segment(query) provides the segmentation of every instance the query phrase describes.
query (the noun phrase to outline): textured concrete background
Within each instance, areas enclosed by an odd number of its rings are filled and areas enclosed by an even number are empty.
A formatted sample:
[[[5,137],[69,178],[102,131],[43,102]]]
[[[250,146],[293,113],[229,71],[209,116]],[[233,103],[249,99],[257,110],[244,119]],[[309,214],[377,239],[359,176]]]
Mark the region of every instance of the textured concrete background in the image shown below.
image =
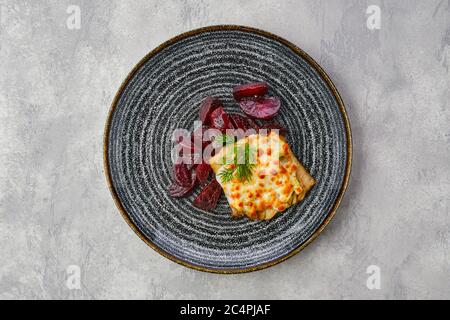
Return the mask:
[[[36,1],[1,1],[0,36],[0,298],[81,298],[90,299],[113,298],[237,298],[375,298],[450,298],[450,0],[358,1],[341,0],[303,1],[235,1]],[[325,232],[303,252],[280,265],[256,273],[228,276],[201,273],[180,266],[160,256],[145,245],[123,221],[107,189],[102,167],[102,134],[109,106],[116,91],[128,72],[148,51],[169,38],[187,30],[213,24],[240,24],[261,28],[286,38],[303,48],[324,67],[336,84],[346,103],[352,125],[354,142],[354,162],[351,183],[342,206]],[[382,22],[380,30],[368,31],[366,9],[370,4],[380,5]],[[68,4],[80,5],[81,11],[81,30],[69,30],[66,25]],[[69,290],[66,284],[68,265],[78,265],[81,269],[81,290]],[[381,268],[381,290],[368,290],[366,269],[371,264]]]

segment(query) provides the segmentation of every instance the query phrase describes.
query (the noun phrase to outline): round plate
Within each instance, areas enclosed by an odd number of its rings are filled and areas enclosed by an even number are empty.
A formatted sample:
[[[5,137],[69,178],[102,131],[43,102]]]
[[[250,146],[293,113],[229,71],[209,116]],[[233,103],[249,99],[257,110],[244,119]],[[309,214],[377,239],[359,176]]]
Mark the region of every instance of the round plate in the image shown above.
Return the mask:
[[[185,266],[204,271],[223,273],[235,273],[259,270],[280,262],[295,254],[316,238],[335,213],[348,183],[351,164],[351,133],[343,102],[330,79],[314,60],[293,44],[270,33],[251,28],[238,26],[214,26],[188,32],[169,40],[145,56],[129,74],[114,99],[106,125],[104,144],[104,162],[108,183],[114,199],[124,218],[137,234],[151,247],[166,257]],[[302,202],[292,207],[269,222],[255,222],[245,219],[231,219],[231,211],[223,195],[215,212],[205,212],[194,207],[191,202],[199,192],[199,187],[190,198],[174,199],[165,192],[171,181],[171,134],[177,128],[192,129],[194,120],[198,119],[198,112],[201,101],[207,96],[219,97],[224,103],[227,112],[241,113],[239,107],[234,101],[231,92],[233,86],[253,81],[267,81],[270,86],[270,94],[281,98],[282,106],[276,120],[289,130],[288,141],[294,153],[316,179],[317,184]]]

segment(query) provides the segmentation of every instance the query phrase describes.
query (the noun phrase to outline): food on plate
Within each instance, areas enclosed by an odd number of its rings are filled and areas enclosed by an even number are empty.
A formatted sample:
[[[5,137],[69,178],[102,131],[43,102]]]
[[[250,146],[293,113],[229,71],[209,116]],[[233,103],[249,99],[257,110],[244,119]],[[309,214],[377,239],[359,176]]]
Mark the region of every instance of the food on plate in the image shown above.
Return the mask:
[[[279,97],[258,97],[256,98],[250,98],[244,99],[240,101],[240,106],[244,113],[253,118],[267,120],[269,120],[276,116],[279,110],[281,105]]]
[[[227,113],[221,100],[210,96],[204,99],[200,105],[199,116],[202,124],[194,129],[192,133],[185,132],[181,138],[174,139],[183,152],[176,151],[176,157],[183,157],[173,165],[173,182],[168,188],[168,194],[176,199],[190,196],[198,185],[202,188],[192,205],[202,210],[211,211],[215,209],[220,199],[223,190],[230,206],[233,217],[247,217],[253,220],[269,220],[302,200],[315,183],[313,178],[294,155],[285,139],[288,132],[286,128],[272,120],[279,112],[281,105],[280,99],[275,96],[268,96],[269,86],[264,81],[235,86],[231,92],[245,115],[234,113]],[[210,148],[212,159],[205,158],[204,152]]]
[[[267,94],[268,92],[269,87],[267,83],[263,82],[253,82],[255,83],[251,83],[237,86],[233,88],[233,95],[236,101],[240,101],[242,98],[258,96],[263,96]]]
[[[212,97],[209,97],[205,98],[200,107],[199,116],[200,120],[204,123],[202,124],[208,125],[210,120],[210,116],[213,111],[218,108],[222,106],[222,102],[218,99]]]
[[[190,179],[188,180],[190,184],[186,184],[188,183],[181,185],[176,182],[173,183],[169,186],[168,191],[169,195],[175,198],[181,198],[191,194],[196,184],[196,172],[192,170]]]
[[[195,170],[197,179],[200,184],[203,184],[207,181],[211,171],[211,167],[208,162],[207,164],[204,160],[202,163],[196,166]]]
[[[212,127],[221,131],[224,132],[228,129],[233,129],[233,127],[231,123],[231,120],[228,115],[224,110],[222,107],[219,107],[213,111],[210,116],[210,120],[211,124]]]
[[[271,132],[267,135],[254,134],[223,147],[220,152],[210,159],[210,164],[216,175],[216,179],[223,189],[234,217],[246,216],[253,220],[270,220],[278,213],[285,211],[286,209],[303,200],[308,191],[314,186],[315,180],[297,159],[283,137],[274,132]],[[237,161],[239,155],[239,150],[245,150],[240,153],[244,155],[245,162]]]
[[[189,169],[187,164],[183,163],[178,163],[173,166],[173,177],[176,183],[181,186],[186,187],[191,186],[192,184],[192,175]]]
[[[267,96],[269,88],[268,84],[264,82],[256,82],[237,86],[233,88],[233,95],[236,101],[239,102],[241,108],[245,114],[253,118],[258,119],[269,120],[276,116],[281,106],[280,99],[277,97]]]
[[[237,114],[231,114],[230,117],[231,121],[236,129],[240,129],[246,131],[251,129],[255,130],[255,132],[259,130],[259,127],[253,120],[241,115]]]
[[[201,209],[206,210],[212,210],[216,207],[222,193],[222,189],[216,179],[213,179],[200,193],[194,200],[193,205]]]
[[[211,142],[205,139],[204,139],[203,135],[204,133],[209,127],[205,125],[203,125],[193,131],[191,138],[191,148],[195,148],[195,144],[201,145],[202,149],[206,147],[206,146]]]

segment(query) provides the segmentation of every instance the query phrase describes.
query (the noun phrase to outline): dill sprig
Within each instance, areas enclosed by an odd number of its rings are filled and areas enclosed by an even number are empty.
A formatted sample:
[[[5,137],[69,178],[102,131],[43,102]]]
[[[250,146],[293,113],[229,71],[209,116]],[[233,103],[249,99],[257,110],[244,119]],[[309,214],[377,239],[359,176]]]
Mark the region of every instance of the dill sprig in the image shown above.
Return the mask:
[[[250,152],[252,151],[249,144],[246,142],[244,152],[244,157],[242,160],[242,152],[238,154],[238,148],[236,144],[234,145],[233,152],[233,163],[231,164],[225,165],[218,175],[223,183],[230,182],[233,178],[235,173],[238,180],[242,182],[247,182],[251,180],[255,164],[250,163]]]
[[[255,166],[255,164],[241,164],[237,166],[236,171],[236,175],[239,181],[245,182],[250,181],[253,173],[253,169]]]
[[[220,178],[222,182],[222,183],[226,183],[230,182],[233,178],[233,173],[234,175],[235,169],[233,168],[223,168],[218,175]]]

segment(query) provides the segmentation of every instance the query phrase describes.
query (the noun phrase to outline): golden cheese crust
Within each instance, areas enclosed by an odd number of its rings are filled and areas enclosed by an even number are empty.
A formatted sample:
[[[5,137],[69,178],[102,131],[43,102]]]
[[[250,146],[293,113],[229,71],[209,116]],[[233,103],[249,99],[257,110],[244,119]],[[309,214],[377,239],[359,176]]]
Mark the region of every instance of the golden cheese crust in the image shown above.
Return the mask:
[[[222,187],[232,210],[232,216],[237,217],[246,216],[253,220],[270,220],[278,213],[282,212],[304,199],[306,195],[316,182],[292,152],[285,139],[274,132],[267,135],[254,134],[239,140],[234,144],[230,144],[224,147],[210,160],[210,164],[216,175],[217,180]],[[223,160],[235,150],[248,144],[253,151],[250,159],[254,165],[251,178],[246,181],[240,181],[235,174],[230,181],[225,182],[221,180],[220,174],[231,162]]]

